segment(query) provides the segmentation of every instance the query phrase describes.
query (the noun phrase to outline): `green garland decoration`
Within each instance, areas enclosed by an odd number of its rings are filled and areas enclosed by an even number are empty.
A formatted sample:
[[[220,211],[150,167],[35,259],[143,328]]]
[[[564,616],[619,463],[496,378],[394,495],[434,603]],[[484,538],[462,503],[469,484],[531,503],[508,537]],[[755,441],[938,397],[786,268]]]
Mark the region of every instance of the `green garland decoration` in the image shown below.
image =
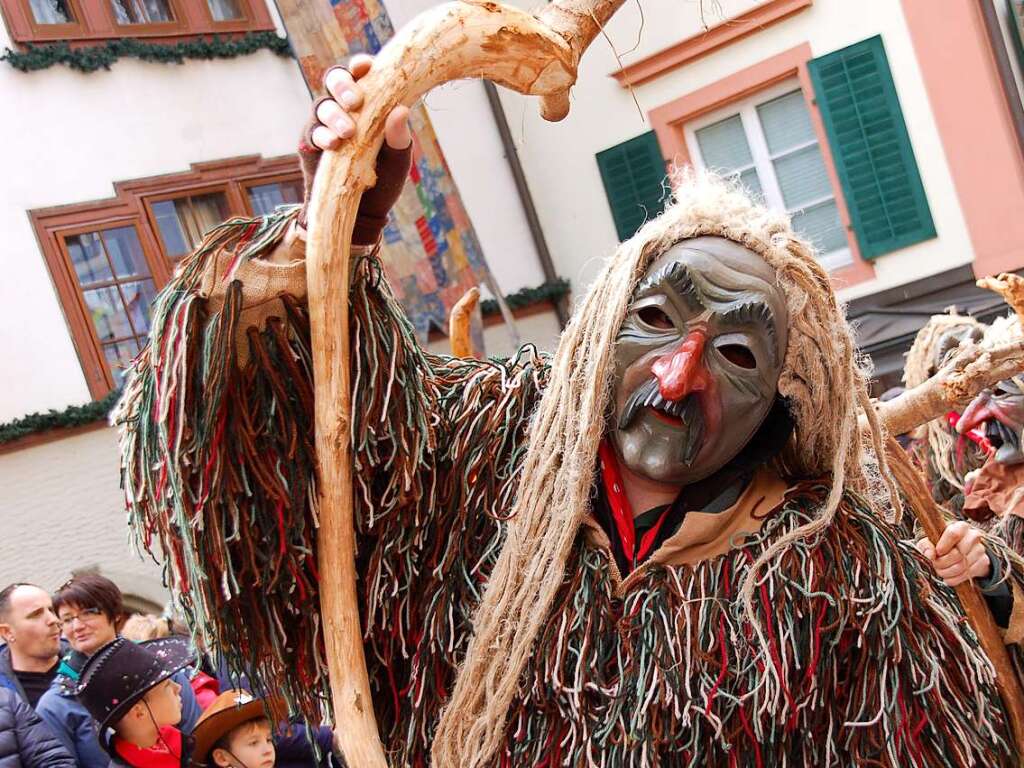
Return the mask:
[[[523,288],[505,297],[506,302],[511,310],[517,309],[544,301],[556,302],[570,293],[570,282],[563,278],[557,278],[531,288]],[[480,302],[481,313],[486,316],[500,313],[498,302],[494,299],[485,299]]]
[[[119,59],[130,57],[149,62],[182,64],[187,59],[227,59],[251,54],[263,49],[288,57],[293,55],[288,39],[280,37],[273,31],[250,32],[236,38],[224,39],[216,35],[208,39],[198,38],[171,44],[151,43],[132,38],[110,40],[100,45],[72,48],[66,42],[35,46],[27,44],[25,52],[17,52],[7,48],[0,58],[19,71],[26,72],[42,70],[58,64],[63,64],[75,70],[86,73],[109,68]]]
[[[57,429],[67,428],[90,424],[106,419],[120,395],[121,389],[113,389],[105,398],[81,405],[68,407],[62,410],[52,409],[44,413],[33,413],[5,423],[0,423],[0,444],[11,442],[31,434]]]

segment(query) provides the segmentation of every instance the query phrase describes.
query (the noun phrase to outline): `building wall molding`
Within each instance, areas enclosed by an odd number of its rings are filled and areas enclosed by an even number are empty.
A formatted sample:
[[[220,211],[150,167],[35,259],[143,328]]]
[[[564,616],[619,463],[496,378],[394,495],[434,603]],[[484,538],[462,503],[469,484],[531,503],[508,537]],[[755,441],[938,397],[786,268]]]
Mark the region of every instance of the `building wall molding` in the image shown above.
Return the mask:
[[[769,0],[758,6],[707,29],[611,73],[621,86],[629,87],[641,84],[765,29],[809,8],[814,0]]]

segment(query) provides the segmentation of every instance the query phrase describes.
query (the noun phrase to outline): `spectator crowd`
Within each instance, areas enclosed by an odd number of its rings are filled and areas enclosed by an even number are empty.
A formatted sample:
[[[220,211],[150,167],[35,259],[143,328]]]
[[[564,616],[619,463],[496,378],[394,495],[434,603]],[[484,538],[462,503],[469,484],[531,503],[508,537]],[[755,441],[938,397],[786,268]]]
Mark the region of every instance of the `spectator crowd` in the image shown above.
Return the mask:
[[[0,590],[0,768],[290,768],[330,768],[343,765],[334,748],[331,731],[324,726],[310,732],[300,723],[272,722],[267,712],[284,710],[280,699],[253,696],[244,675],[233,674],[193,644],[182,627],[169,618],[141,614],[127,615],[121,590],[108,578],[87,572],[72,578],[52,594],[32,583],[14,583]]]

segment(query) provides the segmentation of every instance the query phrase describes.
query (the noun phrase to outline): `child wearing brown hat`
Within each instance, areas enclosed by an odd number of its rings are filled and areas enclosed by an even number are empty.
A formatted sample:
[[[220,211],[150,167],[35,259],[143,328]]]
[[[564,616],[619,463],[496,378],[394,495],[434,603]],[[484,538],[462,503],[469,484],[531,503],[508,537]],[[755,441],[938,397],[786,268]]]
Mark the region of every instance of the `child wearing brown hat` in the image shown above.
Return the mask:
[[[266,713],[266,708],[280,708],[280,699],[267,700],[256,698],[246,691],[235,689],[220,694],[206,710],[197,723],[192,735],[191,764],[194,768],[328,768],[342,765],[332,750],[331,730],[321,727],[313,734],[320,748],[321,758],[315,758],[302,725],[293,725],[287,735],[274,728]]]
[[[199,720],[193,732],[192,762],[194,766],[209,766],[219,768],[274,768],[276,759],[273,729],[264,709],[264,701],[242,690],[229,690],[219,695],[206,710]]]

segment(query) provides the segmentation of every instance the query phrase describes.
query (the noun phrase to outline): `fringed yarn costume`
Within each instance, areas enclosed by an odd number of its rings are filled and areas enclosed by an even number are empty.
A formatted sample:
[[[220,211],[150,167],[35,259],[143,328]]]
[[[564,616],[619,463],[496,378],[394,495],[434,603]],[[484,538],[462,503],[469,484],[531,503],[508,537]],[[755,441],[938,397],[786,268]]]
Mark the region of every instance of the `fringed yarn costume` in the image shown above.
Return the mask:
[[[586,523],[577,536],[557,599],[523,675],[496,766],[990,766],[1015,764],[1016,758],[992,671],[952,592],[935,578],[930,567],[855,495],[846,494],[832,526],[784,551],[757,586],[755,608],[770,654],[765,653],[736,593],[750,566],[766,546],[804,522],[828,492],[828,479],[784,479],[779,501],[757,512],[757,530],[734,536],[725,551],[693,563],[660,562],[656,555],[623,578],[598,527]],[[200,249],[182,264],[153,307],[151,341],[132,367],[116,419],[122,429],[123,475],[133,529],[142,546],[162,549],[168,577],[195,627],[260,684],[282,692],[314,719],[327,706],[328,682],[320,629],[315,548],[316,496],[311,360],[303,262],[283,267],[263,262],[295,214],[292,208],[261,219],[233,219],[210,232]],[[548,361],[528,345],[505,362],[455,359],[423,352],[372,254],[354,260],[351,299],[352,426],[359,583],[367,660],[377,717],[392,766],[428,766],[432,734],[472,632],[471,619],[503,542],[504,520],[513,504],[532,413],[549,376]],[[1022,600],[1017,600],[1010,630],[1021,625]]]

